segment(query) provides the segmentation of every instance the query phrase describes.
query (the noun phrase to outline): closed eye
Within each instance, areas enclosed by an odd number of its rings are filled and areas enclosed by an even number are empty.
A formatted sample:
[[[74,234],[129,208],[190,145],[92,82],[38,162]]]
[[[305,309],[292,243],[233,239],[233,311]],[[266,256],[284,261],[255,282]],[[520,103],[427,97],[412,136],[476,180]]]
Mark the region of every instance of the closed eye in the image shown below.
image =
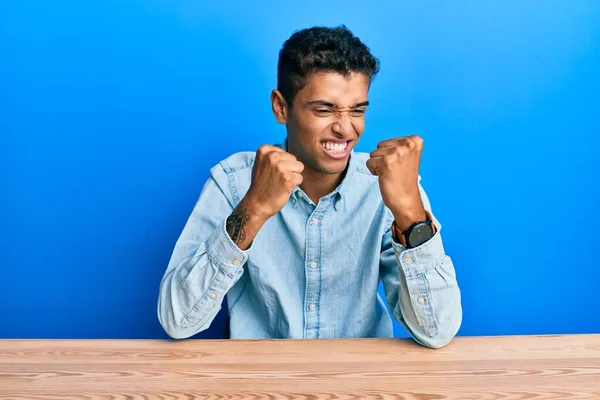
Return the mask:
[[[347,112],[345,111],[338,111],[327,108],[319,108],[313,110],[317,115],[322,116],[328,116],[334,113]],[[363,109],[353,109],[346,111],[349,112],[352,116],[359,117],[365,115],[366,109],[362,108]]]

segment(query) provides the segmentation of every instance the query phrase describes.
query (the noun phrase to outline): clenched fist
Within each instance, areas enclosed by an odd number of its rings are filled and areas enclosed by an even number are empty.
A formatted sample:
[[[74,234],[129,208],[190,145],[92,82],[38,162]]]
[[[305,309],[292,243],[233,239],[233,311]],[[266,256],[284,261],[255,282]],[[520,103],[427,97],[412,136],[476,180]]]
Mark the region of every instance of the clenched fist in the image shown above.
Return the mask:
[[[253,209],[267,219],[279,212],[286,204],[294,188],[303,182],[303,178],[302,173],[304,169],[304,165],[296,159],[296,157],[280,148],[268,145],[263,145],[257,150],[255,163],[253,168],[251,185],[246,196],[248,203],[251,204]]]
[[[413,136],[397,138],[383,141],[377,145],[377,149],[370,153],[370,158],[367,162],[367,166],[373,175],[378,176],[380,189],[384,203],[394,215],[397,227],[403,230],[408,228],[415,222],[424,220],[426,216],[419,190],[418,177],[418,172],[423,144],[423,139],[413,134]]]

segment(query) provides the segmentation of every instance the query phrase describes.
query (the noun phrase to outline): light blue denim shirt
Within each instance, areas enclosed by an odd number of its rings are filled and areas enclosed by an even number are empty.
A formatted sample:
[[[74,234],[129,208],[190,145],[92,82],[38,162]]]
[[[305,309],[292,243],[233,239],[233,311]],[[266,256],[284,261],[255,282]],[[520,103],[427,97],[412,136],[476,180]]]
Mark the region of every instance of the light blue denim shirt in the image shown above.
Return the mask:
[[[338,188],[314,204],[299,187],[294,190],[284,208],[263,225],[249,249],[243,252],[233,243],[225,229],[225,221],[249,189],[255,152],[236,153],[213,167],[190,217],[177,243],[161,283],[158,304],[158,318],[165,331],[173,338],[186,338],[208,328],[221,307],[224,297],[228,300],[231,338],[332,338],[393,337],[392,321],[385,304],[386,300],[394,318],[400,322],[417,342],[432,348],[444,347],[456,334],[462,322],[461,296],[452,261],[443,248],[440,222],[433,216],[438,231],[431,240],[413,249],[406,249],[391,237],[392,213],[383,203],[377,180],[366,167],[367,153],[352,152],[347,173]],[[429,201],[419,182],[424,207],[431,212]],[[378,292],[379,282],[384,284],[386,299],[382,299]]]

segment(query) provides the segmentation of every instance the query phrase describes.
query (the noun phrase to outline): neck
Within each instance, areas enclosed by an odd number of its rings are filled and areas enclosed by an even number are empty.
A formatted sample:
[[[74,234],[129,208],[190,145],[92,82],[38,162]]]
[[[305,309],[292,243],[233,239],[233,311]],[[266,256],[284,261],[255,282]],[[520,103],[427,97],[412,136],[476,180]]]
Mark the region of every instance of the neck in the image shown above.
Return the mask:
[[[314,204],[318,203],[320,199],[335,190],[342,180],[345,174],[345,172],[338,174],[327,174],[307,167],[303,172],[303,183],[299,186],[313,202]]]

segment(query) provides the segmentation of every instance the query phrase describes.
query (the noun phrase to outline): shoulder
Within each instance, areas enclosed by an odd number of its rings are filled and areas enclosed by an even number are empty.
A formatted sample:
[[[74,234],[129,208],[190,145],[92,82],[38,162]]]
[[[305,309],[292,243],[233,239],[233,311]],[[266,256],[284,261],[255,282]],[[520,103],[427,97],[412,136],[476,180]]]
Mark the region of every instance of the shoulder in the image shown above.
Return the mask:
[[[368,168],[366,164],[370,157],[369,153],[358,152],[354,152],[351,157],[349,168],[352,168],[349,180],[352,184],[345,184],[345,190],[351,192],[356,196],[363,197],[366,193],[371,192],[375,195],[374,200],[378,197],[379,190],[378,181],[378,177],[373,175]]]
[[[231,155],[221,161],[212,167],[210,171],[212,177],[216,180],[218,180],[232,174],[241,173],[245,171],[251,171],[255,161],[256,153],[254,152],[239,152]]]
[[[226,158],[211,168],[211,174],[215,180],[217,176],[235,175],[251,175],[252,169],[254,165],[256,157],[256,151],[249,151],[245,152],[241,152],[235,153]],[[272,144],[272,146],[282,148],[283,144]]]
[[[352,168],[354,168],[354,171],[361,175],[371,178],[375,178],[371,173],[367,167],[366,163],[370,157],[369,153],[361,152],[354,152],[352,156],[353,158],[351,162]]]

